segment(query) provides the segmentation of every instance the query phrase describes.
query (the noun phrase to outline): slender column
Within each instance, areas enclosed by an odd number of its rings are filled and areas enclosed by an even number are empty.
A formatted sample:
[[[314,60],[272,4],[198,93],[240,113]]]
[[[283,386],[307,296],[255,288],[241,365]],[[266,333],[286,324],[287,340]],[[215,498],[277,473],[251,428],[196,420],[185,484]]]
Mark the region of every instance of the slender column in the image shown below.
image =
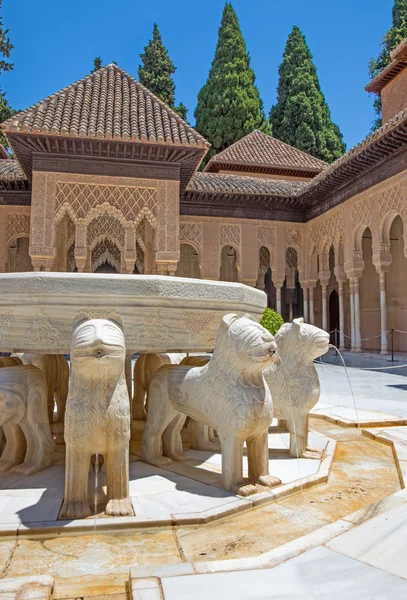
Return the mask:
[[[322,328],[326,331],[328,330],[327,309],[327,284],[326,284],[321,281],[322,297]]]
[[[292,322],[293,320],[293,291],[294,290],[290,289],[286,291],[288,292],[289,313],[289,322]]]
[[[281,314],[281,290],[282,284],[275,284],[276,290],[276,309],[277,313]]]
[[[314,304],[314,292],[315,288],[311,286],[309,289],[309,314],[310,324],[314,325],[315,321]]]
[[[304,321],[307,322],[308,322],[309,318],[308,313],[308,288],[309,287],[305,286],[303,288],[303,313]]]
[[[353,285],[354,295],[355,329],[355,350],[359,353],[361,350],[361,336],[360,313],[360,308],[359,285],[359,279],[355,277]]]
[[[354,296],[353,279],[349,279],[350,293],[350,298],[351,320],[351,350],[355,350],[356,343],[355,336],[355,313]]]
[[[345,346],[344,337],[344,313],[343,290],[343,281],[339,280],[338,282],[339,300],[339,331],[340,329],[339,344],[340,350],[343,350]]]
[[[381,322],[381,354],[388,354],[387,335],[388,326],[387,323],[387,308],[386,285],[386,272],[381,270],[379,274],[380,278],[380,300]]]

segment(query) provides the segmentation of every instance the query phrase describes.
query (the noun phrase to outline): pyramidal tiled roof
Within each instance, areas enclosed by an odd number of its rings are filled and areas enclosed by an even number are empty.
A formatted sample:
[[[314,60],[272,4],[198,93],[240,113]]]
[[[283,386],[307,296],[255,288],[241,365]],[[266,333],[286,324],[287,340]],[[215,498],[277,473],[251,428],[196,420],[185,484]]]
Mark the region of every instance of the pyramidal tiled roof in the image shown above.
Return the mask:
[[[131,76],[116,65],[110,64],[76,82],[5,121],[1,126],[5,132],[14,132],[44,134],[58,136],[102,139],[166,144],[207,148],[210,144],[205,139],[159,99]]]
[[[216,155],[209,161],[206,170],[209,171],[215,170],[217,164],[230,164],[235,166],[240,165],[243,167],[263,167],[269,169],[286,169],[300,171],[309,171],[317,174],[327,167],[326,163],[302,151],[260,131],[254,129],[254,131]]]

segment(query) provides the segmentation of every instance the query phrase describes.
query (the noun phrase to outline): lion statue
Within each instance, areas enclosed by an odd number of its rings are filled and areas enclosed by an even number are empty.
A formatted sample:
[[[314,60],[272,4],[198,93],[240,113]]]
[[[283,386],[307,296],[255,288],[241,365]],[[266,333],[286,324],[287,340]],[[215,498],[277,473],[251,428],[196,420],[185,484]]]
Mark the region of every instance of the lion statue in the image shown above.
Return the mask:
[[[265,376],[272,395],[274,407],[274,416],[287,422],[290,437],[289,456],[301,456],[314,458],[318,455],[312,450],[307,451],[308,439],[308,415],[311,409],[317,404],[320,394],[320,387],[318,374],[314,365],[314,360],[327,352],[329,345],[329,334],[321,329],[305,323],[302,317],[290,323],[285,323],[275,335],[278,353],[280,361],[266,371]]]
[[[221,443],[222,453],[222,485],[226,490],[243,495],[256,491],[256,483],[270,487],[282,482],[269,475],[268,429],[273,417],[273,408],[271,395],[262,373],[276,358],[276,346],[273,336],[250,316],[246,315],[240,318],[230,313],[223,318],[218,333],[213,357],[206,366],[198,367],[165,365],[155,373],[149,389],[149,411],[142,439],[142,460],[157,466],[165,466],[173,460],[189,460],[189,456],[183,452],[180,432],[187,416],[216,429]],[[247,441],[249,486],[243,484],[243,445]]]
[[[48,354],[41,354],[25,353],[22,358],[23,364],[31,364],[38,367],[44,374],[47,380],[48,392],[48,413],[51,424],[54,419],[54,406],[57,406],[56,422],[63,422],[65,413],[66,402],[68,394],[69,372],[68,363],[64,355]]]
[[[188,431],[192,449],[204,451],[221,452],[220,443],[214,429],[191,418],[187,418],[185,427],[186,427]],[[210,355],[199,355],[197,356],[188,356],[183,359],[180,364],[197,367],[205,366],[209,361],[211,357]]]
[[[6,441],[5,447],[1,455],[0,464],[0,471],[10,471],[24,475],[28,475],[37,472],[50,466],[53,460],[54,445],[47,413],[47,385],[45,377],[41,370],[34,366],[20,365],[0,368],[0,421]]]
[[[148,391],[150,383],[155,372],[162,366],[168,364],[178,364],[184,358],[185,354],[158,354],[150,353],[148,354],[143,354],[136,360],[133,373],[134,383],[134,389],[132,405],[132,418],[138,420],[144,420],[147,418],[148,406]]]
[[[92,455],[103,455],[106,468],[107,488],[107,499],[106,514],[114,516],[133,514],[129,491],[129,450],[130,428],[130,405],[124,370],[125,360],[125,341],[121,326],[113,321],[102,319],[80,320],[74,324],[70,354],[71,360],[70,383],[65,416],[66,467],[65,474],[65,496],[60,518],[84,518],[90,515],[90,509],[88,501],[88,474]]]

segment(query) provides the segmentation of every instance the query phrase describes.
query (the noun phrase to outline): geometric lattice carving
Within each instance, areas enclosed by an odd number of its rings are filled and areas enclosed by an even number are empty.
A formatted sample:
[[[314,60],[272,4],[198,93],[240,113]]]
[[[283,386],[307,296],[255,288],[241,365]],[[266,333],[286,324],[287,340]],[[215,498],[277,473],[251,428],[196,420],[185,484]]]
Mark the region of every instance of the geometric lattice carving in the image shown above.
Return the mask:
[[[136,230],[136,235],[137,243],[138,243],[144,252],[145,249],[145,244],[146,228],[145,219],[142,219],[138,224]]]
[[[264,246],[263,245],[260,249],[259,254],[259,267],[265,269],[266,272],[270,266],[270,262],[271,258],[270,256],[270,252],[268,248]]]
[[[101,236],[106,236],[107,238],[117,240],[123,248],[125,243],[125,230],[121,223],[115,218],[108,214],[102,214],[91,221],[88,227],[87,234],[87,244],[89,248],[94,240]]]
[[[29,236],[30,232],[30,215],[24,214],[8,214],[7,217],[7,230],[6,228],[7,242],[13,237],[17,236],[21,234],[25,234]]]
[[[291,269],[296,270],[298,265],[298,257],[297,252],[294,248],[290,247],[286,249],[286,264],[289,269]]]
[[[136,223],[146,215],[153,221],[151,225],[155,225],[155,218],[157,211],[157,195],[155,189],[124,186],[94,184],[72,183],[57,183],[56,200],[56,213],[64,203],[68,203],[72,208],[76,216],[80,219],[85,218],[89,211],[93,208],[106,202],[118,209],[128,221],[132,221]]]
[[[94,272],[98,267],[102,265],[106,262],[115,267],[118,272],[120,272],[121,256],[120,251],[114,243],[107,238],[97,243],[92,251],[92,271]]]
[[[285,243],[286,247],[295,246],[293,247],[301,248],[302,240],[302,231],[298,229],[286,229],[285,232]]]
[[[71,218],[70,218],[68,214],[65,215],[65,216],[67,223],[67,240],[71,240],[75,235],[75,225]]]
[[[341,213],[338,213],[331,218],[318,223],[312,226],[310,230],[310,245],[309,247],[311,255],[315,251],[319,254],[321,254],[326,246],[330,247],[332,244],[337,245],[339,244],[341,238],[343,238],[343,222]]]
[[[202,251],[202,230],[201,225],[194,223],[184,223],[180,225],[180,233],[179,231],[180,238],[180,242],[191,242],[198,250]]]
[[[220,229],[220,248],[222,248],[226,245],[230,245],[236,247],[234,248],[240,249],[240,226],[238,225],[225,224],[221,224]]]
[[[372,198],[367,198],[369,199],[362,200],[355,204],[352,208],[351,214],[352,222],[353,227],[356,228],[363,224],[364,225],[371,227],[372,221]]]
[[[286,285],[287,289],[295,289],[295,277],[298,265],[298,256],[297,252],[294,248],[290,247],[286,249]]]
[[[385,191],[380,195],[379,204],[379,213],[381,220],[389,211],[393,210],[401,214],[403,207],[402,188],[400,184],[399,184]]]
[[[262,226],[258,226],[258,246],[265,246],[273,248],[275,247],[275,229],[270,227]]]

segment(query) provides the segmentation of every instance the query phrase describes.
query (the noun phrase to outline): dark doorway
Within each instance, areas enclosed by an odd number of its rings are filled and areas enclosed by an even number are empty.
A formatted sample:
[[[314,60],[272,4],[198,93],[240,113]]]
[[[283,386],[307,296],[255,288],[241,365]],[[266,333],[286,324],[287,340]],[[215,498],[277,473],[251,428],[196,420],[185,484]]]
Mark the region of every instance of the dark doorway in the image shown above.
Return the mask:
[[[112,265],[106,261],[103,264],[96,268],[95,273],[115,274],[119,273],[118,272],[116,268]]]
[[[338,335],[335,330],[339,331],[339,298],[338,294],[336,290],[332,290],[329,299],[329,326],[330,336],[330,340],[332,344],[337,345],[338,339]]]

